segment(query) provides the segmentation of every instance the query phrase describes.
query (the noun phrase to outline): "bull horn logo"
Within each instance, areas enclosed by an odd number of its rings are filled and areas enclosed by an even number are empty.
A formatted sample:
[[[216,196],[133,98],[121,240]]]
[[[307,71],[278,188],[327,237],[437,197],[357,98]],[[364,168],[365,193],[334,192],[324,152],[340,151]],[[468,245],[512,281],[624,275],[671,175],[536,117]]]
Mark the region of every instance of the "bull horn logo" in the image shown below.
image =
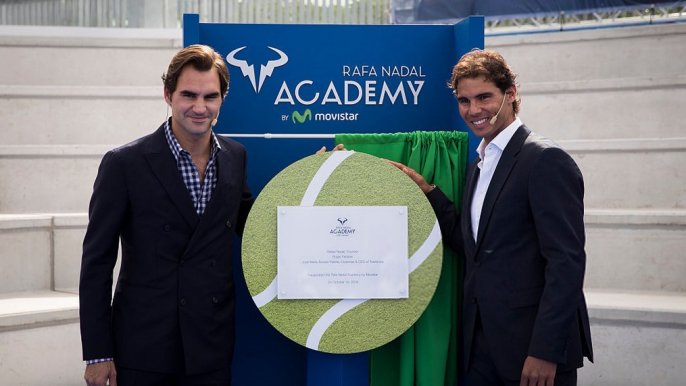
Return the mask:
[[[288,56],[281,50],[271,47],[267,47],[281,56],[277,59],[268,61],[265,65],[260,65],[259,84],[256,80],[254,65],[247,62],[247,61],[235,58],[235,55],[247,47],[248,46],[243,46],[232,51],[228,54],[226,59],[228,63],[236,67],[240,68],[244,77],[248,77],[256,93],[259,93],[266,77],[271,77],[275,68],[285,65],[288,61]]]

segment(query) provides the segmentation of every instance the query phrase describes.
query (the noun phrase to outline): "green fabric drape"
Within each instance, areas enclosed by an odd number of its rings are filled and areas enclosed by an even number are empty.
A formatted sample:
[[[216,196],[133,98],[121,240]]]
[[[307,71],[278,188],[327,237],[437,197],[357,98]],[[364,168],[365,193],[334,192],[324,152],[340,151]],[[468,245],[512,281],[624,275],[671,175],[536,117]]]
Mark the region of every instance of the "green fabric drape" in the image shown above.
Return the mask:
[[[423,314],[409,330],[393,341],[370,352],[370,386],[420,386],[455,385],[457,381],[459,314],[462,296],[462,264],[455,252],[445,247],[441,276],[434,296]],[[430,183],[436,184],[457,205],[461,205],[467,158],[468,134],[464,132],[449,132],[445,131],[427,132],[384,134],[337,134],[334,142],[344,144],[347,150],[353,150],[400,162],[416,170]]]

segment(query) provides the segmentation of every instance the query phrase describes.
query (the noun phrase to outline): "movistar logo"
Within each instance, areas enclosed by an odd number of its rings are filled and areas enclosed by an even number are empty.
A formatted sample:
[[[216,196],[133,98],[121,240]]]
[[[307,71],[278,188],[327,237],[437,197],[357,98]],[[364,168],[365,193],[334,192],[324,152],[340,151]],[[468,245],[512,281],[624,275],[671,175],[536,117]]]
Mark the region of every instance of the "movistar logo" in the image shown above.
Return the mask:
[[[292,120],[295,125],[296,121],[299,123],[303,123],[307,120],[311,120],[312,118],[312,113],[310,109],[306,109],[304,113],[304,114],[301,115],[298,111],[294,111],[292,114]]]
[[[231,65],[240,68],[244,77],[248,77],[256,93],[259,93],[266,78],[272,76],[274,69],[275,69],[284,65],[288,62],[288,56],[280,50],[272,47],[267,47],[270,49],[278,54],[279,54],[279,59],[267,61],[266,65],[260,65],[259,82],[256,81],[256,77],[254,64],[250,64],[245,60],[234,57],[241,51],[248,46],[243,46],[232,51],[227,55],[226,60]]]

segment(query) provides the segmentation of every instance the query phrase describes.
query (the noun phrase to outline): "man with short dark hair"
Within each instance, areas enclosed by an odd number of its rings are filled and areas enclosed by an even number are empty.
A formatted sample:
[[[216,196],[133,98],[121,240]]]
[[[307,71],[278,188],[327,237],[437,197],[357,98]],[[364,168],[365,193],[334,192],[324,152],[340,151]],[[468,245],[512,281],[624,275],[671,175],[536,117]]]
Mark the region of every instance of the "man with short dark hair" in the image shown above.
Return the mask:
[[[517,116],[520,107],[515,74],[499,53],[477,49],[465,54],[454,67],[450,85],[457,99],[460,115],[476,136],[483,138],[477,150],[479,154],[468,170],[461,212],[437,187],[427,183],[421,175],[403,165],[394,163],[412,178],[427,195],[439,220],[444,242],[465,256],[463,320],[464,342],[464,383],[469,386],[516,385],[576,385],[577,369],[583,365],[583,357],[593,360],[588,314],[582,289],[585,269],[584,186],[581,172],[571,157],[552,141],[532,133]]]
[[[84,379],[88,385],[181,385],[230,385],[234,337],[234,312],[235,294],[232,267],[233,233],[241,234],[253,199],[246,183],[246,153],[244,147],[234,141],[215,135],[212,129],[228,90],[229,74],[223,58],[209,46],[194,45],[183,49],[174,56],[163,79],[165,99],[171,109],[171,117],[153,133],[107,153],[101,162],[89,208],[89,222],[83,246],[80,286],[80,312],[83,355],[87,363]],[[120,273],[112,300],[112,277],[120,242],[122,247]]]

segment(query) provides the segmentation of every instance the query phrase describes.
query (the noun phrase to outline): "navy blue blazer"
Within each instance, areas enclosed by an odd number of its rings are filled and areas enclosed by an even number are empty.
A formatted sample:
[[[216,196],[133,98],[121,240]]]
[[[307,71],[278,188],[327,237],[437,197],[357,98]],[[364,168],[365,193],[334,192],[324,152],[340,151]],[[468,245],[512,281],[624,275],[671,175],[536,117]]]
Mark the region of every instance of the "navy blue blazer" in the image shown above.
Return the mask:
[[[231,366],[235,333],[234,322],[235,293],[232,266],[233,233],[241,234],[253,198],[246,182],[246,153],[243,146],[232,140],[217,136],[222,149],[217,154],[217,185],[202,217],[198,216],[165,137],[163,125],[153,133],[107,153],[102,160],[95,183],[89,209],[89,223],[84,241],[80,282],[80,312],[82,343],[84,359],[115,357],[115,365],[140,370],[173,373],[183,369],[190,374],[222,369]],[[112,302],[112,280],[120,241],[121,245],[121,267]]]
[[[517,130],[504,150],[486,194],[476,242],[473,237],[471,218],[472,199],[479,173],[478,158],[469,166],[461,213],[438,188],[427,195],[437,215],[445,242],[457,251],[464,252],[465,265],[463,315],[464,369],[468,366],[477,314],[480,314],[485,335],[496,366],[505,377],[518,381],[527,355],[558,363],[558,372],[581,367],[585,356],[593,360],[588,314],[582,289],[586,262],[583,195],[584,187],[582,174],[573,159],[555,143],[530,132],[523,124]]]

